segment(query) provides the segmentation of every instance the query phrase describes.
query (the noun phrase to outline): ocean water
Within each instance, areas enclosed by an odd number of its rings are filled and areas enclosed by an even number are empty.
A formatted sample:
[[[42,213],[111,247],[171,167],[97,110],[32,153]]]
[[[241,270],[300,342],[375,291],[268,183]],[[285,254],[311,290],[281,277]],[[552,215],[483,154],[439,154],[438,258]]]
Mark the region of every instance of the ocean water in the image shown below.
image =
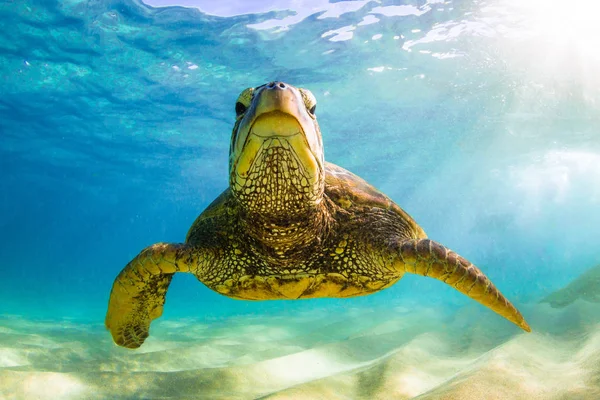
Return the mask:
[[[599,399],[600,395],[600,225],[600,30],[597,5],[592,0],[571,2],[499,0],[479,1],[244,1],[222,2],[183,0],[176,7],[167,0],[144,3],[132,0],[3,0],[0,11],[0,399]],[[182,242],[191,223],[228,184],[228,151],[237,95],[244,89],[277,79],[311,90],[318,100],[317,115],[323,134],[326,159],[361,176],[396,201],[436,240],[474,262],[522,312],[533,330],[528,334],[439,281],[408,275],[386,291],[360,298],[254,302],[233,300],[211,291],[190,275],[178,274],[170,287],[163,316],[152,324],[150,337],[138,351],[117,348],[103,325],[111,286],[118,272],[143,248],[157,242]]]

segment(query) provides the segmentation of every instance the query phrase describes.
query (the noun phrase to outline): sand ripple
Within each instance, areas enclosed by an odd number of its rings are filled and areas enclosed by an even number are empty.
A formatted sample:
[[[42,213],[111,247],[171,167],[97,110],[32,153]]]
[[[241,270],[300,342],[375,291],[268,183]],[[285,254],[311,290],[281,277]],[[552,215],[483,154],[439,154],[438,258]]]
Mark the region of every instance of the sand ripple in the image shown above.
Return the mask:
[[[161,321],[153,327],[152,336],[140,350],[132,351],[115,347],[100,324],[82,324],[71,321],[32,321],[17,317],[0,317],[0,399],[132,399],[136,398],[229,399],[522,399],[600,399],[600,312],[594,304],[579,300],[559,311],[547,305],[524,307],[534,331],[527,335],[482,309],[467,307],[457,313],[446,315],[439,310],[398,307],[387,309],[351,309],[333,314],[324,310],[291,316],[250,316],[210,322],[193,320]]]

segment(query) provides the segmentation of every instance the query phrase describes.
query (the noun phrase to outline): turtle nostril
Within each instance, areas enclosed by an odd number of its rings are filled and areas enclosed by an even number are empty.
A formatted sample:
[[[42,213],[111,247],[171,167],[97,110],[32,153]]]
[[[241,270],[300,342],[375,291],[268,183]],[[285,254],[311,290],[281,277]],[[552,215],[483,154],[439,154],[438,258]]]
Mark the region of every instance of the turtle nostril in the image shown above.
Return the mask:
[[[269,82],[266,86],[267,89],[284,89],[287,87],[285,83],[277,81],[271,81],[273,82]]]

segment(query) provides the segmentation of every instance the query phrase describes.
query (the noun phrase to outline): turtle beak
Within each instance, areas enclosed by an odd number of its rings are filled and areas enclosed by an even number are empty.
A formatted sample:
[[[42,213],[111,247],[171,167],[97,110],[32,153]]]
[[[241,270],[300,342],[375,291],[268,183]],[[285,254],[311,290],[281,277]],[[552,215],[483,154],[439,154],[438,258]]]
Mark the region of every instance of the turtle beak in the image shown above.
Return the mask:
[[[261,89],[258,94],[254,103],[253,116],[250,129],[253,134],[262,137],[289,137],[303,132],[305,128],[309,132],[312,124],[311,118],[307,114],[302,98],[296,89],[281,82],[273,82]]]
[[[231,149],[230,160],[231,173],[242,179],[246,178],[259,153],[273,144],[288,147],[295,153],[307,176],[315,178],[323,173],[324,160],[321,136],[315,117],[310,114],[306,107],[301,93],[297,88],[282,82],[271,82],[256,89],[252,102],[238,126]]]

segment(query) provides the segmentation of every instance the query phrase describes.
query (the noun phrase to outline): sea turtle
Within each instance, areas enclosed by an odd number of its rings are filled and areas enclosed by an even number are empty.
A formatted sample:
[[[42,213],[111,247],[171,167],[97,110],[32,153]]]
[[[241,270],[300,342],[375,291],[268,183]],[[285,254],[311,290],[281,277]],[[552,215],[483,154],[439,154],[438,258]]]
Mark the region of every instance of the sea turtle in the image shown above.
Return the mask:
[[[166,292],[174,274],[178,272],[192,273],[210,289],[235,299],[254,300],[360,296],[370,294],[391,286],[407,272],[439,279],[494,311],[525,330],[531,330],[520,313],[476,266],[449,249],[429,239],[421,227],[403,210],[386,196],[357,176],[338,166],[324,161],[322,138],[315,114],[316,100],[311,92],[282,82],[272,82],[242,91],[235,104],[236,118],[231,139],[229,165],[229,186],[194,222],[183,244],[159,243],[146,248],[128,264],[117,277],[112,288],[105,323],[117,345],[138,348],[148,336],[150,323],[162,314]]]

